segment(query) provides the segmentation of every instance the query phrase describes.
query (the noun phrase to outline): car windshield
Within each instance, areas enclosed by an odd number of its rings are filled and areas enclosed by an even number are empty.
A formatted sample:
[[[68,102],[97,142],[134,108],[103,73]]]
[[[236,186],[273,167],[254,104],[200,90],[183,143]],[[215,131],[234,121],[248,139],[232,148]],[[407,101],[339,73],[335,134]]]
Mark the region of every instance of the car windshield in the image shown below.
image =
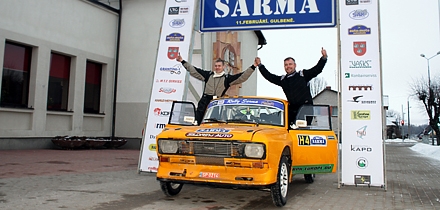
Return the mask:
[[[279,101],[273,100],[261,99],[239,98],[233,98],[229,99],[220,99],[212,101],[209,105],[204,117],[203,122],[205,123],[214,122],[237,123],[251,123],[273,125],[280,126],[284,126],[285,121],[284,118],[284,112],[285,108],[283,103]]]

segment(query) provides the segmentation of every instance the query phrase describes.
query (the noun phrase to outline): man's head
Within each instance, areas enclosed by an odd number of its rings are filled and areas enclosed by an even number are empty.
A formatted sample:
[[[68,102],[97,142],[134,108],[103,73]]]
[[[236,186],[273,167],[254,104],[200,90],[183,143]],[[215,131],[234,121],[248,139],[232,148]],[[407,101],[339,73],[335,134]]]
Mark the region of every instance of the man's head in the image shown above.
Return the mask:
[[[221,73],[224,69],[225,62],[221,59],[220,58],[216,60],[214,65],[214,69],[216,73]]]
[[[286,57],[288,58],[284,59],[284,67],[287,74],[290,74],[296,71],[296,65],[295,60],[291,57]]]

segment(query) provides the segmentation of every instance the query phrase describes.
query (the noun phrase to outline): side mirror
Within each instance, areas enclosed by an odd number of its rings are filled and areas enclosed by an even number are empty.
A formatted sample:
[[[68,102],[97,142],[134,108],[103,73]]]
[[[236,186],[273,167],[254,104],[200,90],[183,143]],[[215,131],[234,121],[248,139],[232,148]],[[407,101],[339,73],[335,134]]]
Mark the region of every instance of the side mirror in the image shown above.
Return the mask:
[[[295,123],[297,127],[307,127],[307,121],[305,120],[296,120],[296,122]]]

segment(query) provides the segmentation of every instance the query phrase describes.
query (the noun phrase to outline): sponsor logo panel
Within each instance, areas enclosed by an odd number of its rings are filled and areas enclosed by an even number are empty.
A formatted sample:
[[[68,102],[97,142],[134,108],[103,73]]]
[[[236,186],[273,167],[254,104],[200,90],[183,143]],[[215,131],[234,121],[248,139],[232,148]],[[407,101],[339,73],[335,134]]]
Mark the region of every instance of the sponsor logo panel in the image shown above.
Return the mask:
[[[351,91],[362,91],[371,90],[369,91],[373,90],[373,86],[371,85],[350,85],[349,87],[348,85],[348,90]]]
[[[369,69],[373,67],[369,64],[373,61],[371,60],[352,60],[354,61],[349,61],[349,68],[356,69]]]
[[[179,64],[175,64],[174,66],[170,67],[160,67],[159,70],[165,72],[170,72],[170,74],[180,75],[181,73],[181,65]]]
[[[368,160],[364,157],[359,157],[356,161],[356,166],[360,169],[366,169],[368,166]]]
[[[179,47],[168,47],[167,56],[169,59],[173,60],[177,58],[179,51]]]
[[[358,10],[353,10],[353,11],[349,13],[349,17],[352,19],[357,20],[362,20],[368,18],[369,14],[368,10],[366,9],[356,9]]]
[[[369,120],[371,119],[371,115],[370,110],[351,110],[351,120]]]
[[[350,145],[350,151],[353,152],[372,152],[373,148],[372,148],[367,145]]]
[[[165,128],[166,124],[162,123],[157,123],[153,126],[158,129],[162,129]]]
[[[201,133],[189,132],[191,133],[186,133],[185,136],[190,137],[201,137],[218,138],[232,138],[233,136],[233,134],[217,133]]]
[[[367,50],[366,41],[356,41],[354,42],[353,43],[353,51],[357,56],[361,56],[365,55],[365,54]]]
[[[175,42],[183,42],[184,40],[184,38],[185,36],[181,34],[176,32],[177,33],[172,33],[166,36],[166,41]]]
[[[166,79],[156,79],[156,81],[154,82],[159,83],[173,83],[178,84],[182,83],[182,80]]]
[[[362,5],[371,4],[371,1],[373,0],[346,0],[345,3],[345,5]]]
[[[356,25],[348,29],[348,35],[370,35],[371,33],[371,28],[369,28],[363,25]]]
[[[165,111],[158,107],[156,107],[156,109],[155,107],[153,111],[155,115],[155,116],[166,117],[168,117],[170,115],[170,111]]]
[[[167,87],[161,87],[159,90],[160,93],[171,94],[175,93],[176,91],[176,89],[175,88]]]
[[[292,173],[295,174],[305,174],[324,173],[331,173],[333,169],[334,165],[332,164],[326,164],[324,165],[314,165],[300,166],[296,166],[292,167]]]
[[[174,7],[169,7],[168,11],[168,15],[185,15],[189,13],[189,7],[187,6],[178,6]]]
[[[314,135],[297,135],[298,141],[298,145],[301,146],[323,146],[327,145],[327,141],[326,136]]]
[[[348,79],[351,78],[373,78],[377,77],[377,74],[370,74],[354,73],[350,73],[348,72],[343,74],[346,76],[344,77]]]
[[[370,184],[371,182],[371,176],[369,175],[354,175],[354,179],[355,179],[354,183],[357,184]]]
[[[184,26],[185,26],[185,20],[183,19],[174,19],[169,22],[169,26],[173,28],[180,28]]]
[[[156,151],[156,144],[150,144],[149,146],[149,150],[152,151]]]
[[[352,99],[346,101],[353,103],[357,103],[362,104],[372,105],[376,104],[376,101],[374,100],[364,100],[360,99],[364,96],[360,95],[359,95],[352,97]]]
[[[356,133],[357,137],[361,139],[367,135],[367,130],[366,132],[367,127],[366,125],[362,127],[357,130]]]

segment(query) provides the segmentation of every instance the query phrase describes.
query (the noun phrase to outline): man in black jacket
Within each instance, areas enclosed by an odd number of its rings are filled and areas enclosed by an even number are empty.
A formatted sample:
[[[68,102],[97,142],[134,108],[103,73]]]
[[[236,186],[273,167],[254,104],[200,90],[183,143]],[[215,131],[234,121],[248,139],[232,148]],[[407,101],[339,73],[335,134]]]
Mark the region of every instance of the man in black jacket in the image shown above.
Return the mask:
[[[259,67],[260,72],[265,79],[274,84],[282,87],[288,101],[289,101],[289,105],[288,109],[289,113],[288,120],[290,125],[294,123],[298,110],[302,105],[307,104],[313,104],[309,83],[311,79],[312,79],[322,72],[327,60],[327,54],[326,50],[322,47],[321,52],[322,56],[316,65],[310,69],[305,70],[296,71],[296,65],[295,60],[291,57],[284,59],[284,68],[286,72],[286,75],[279,76],[271,73],[266,69],[264,65],[260,64]]]
[[[311,96],[309,83],[311,79],[312,79],[322,72],[327,60],[327,54],[326,50],[322,47],[321,52],[322,56],[318,62],[315,66],[308,70],[304,70],[296,71],[296,65],[295,60],[291,57],[284,59],[284,67],[287,75],[278,76],[271,73],[262,65],[260,60],[257,62],[260,63],[259,68],[260,72],[265,79],[274,84],[282,87],[283,90],[289,103],[289,107],[288,108],[289,114],[288,118],[289,126],[294,123],[298,110],[302,105],[307,104],[313,104],[312,96]],[[315,181],[312,174],[304,174],[304,177],[307,183],[311,183]]]

